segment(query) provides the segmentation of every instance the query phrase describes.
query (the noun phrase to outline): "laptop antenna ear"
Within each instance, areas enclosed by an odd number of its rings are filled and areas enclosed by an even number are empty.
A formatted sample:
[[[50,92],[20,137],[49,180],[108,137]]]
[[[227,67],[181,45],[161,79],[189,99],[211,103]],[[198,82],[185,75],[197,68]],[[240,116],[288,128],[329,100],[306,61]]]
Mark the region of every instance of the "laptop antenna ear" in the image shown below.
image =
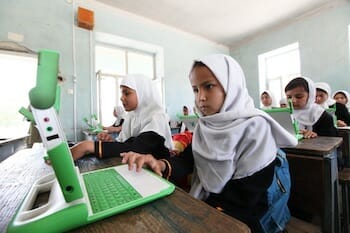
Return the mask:
[[[294,110],[292,102],[292,99],[290,98],[286,101],[288,101],[288,105],[290,110],[290,113],[292,118],[294,130],[297,135],[299,132],[299,124],[297,120],[296,120],[292,114],[293,114]]]
[[[290,111],[291,115],[294,111],[293,104],[292,103],[292,99],[291,98],[287,99],[287,100]]]

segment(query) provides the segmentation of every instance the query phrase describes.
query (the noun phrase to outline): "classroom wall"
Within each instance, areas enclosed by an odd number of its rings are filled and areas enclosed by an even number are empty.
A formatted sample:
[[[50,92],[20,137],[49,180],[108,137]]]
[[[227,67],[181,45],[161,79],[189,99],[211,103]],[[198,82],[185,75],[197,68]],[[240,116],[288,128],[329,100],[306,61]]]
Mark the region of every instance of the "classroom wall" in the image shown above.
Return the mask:
[[[16,33],[25,36],[21,44],[33,50],[46,49],[57,50],[60,54],[60,71],[66,80],[62,87],[62,95],[60,117],[69,141],[75,141],[74,126],[74,100],[72,92],[76,83],[76,101],[77,137],[79,141],[82,137],[81,131],[85,126],[82,119],[96,111],[96,95],[95,76],[93,66],[93,52],[90,48],[94,46],[95,32],[107,33],[160,46],[164,49],[164,69],[165,99],[166,107],[171,118],[175,119],[175,114],[182,111],[182,104],[193,103],[193,96],[188,80],[188,72],[194,59],[210,53],[229,53],[229,48],[149,20],[107,6],[93,0],[82,0],[78,1],[66,0],[45,1],[39,0],[0,0],[0,40],[8,40],[8,32]],[[76,20],[76,10],[78,6],[85,7],[95,12],[95,27],[93,32],[76,27],[72,27]],[[76,56],[73,52],[73,44],[75,46]]]
[[[348,28],[350,24],[350,5],[349,1],[334,1],[329,6],[314,12],[310,15],[305,16],[292,23],[288,23],[263,34],[230,49],[230,54],[241,64],[246,76],[248,89],[255,102],[256,106],[260,106],[259,93],[258,60],[258,55],[298,41],[299,43],[301,66],[301,74],[310,78],[317,82],[318,81],[328,82],[331,86],[332,90],[343,89],[350,91],[350,84],[349,79],[350,75],[349,64],[349,41]]]

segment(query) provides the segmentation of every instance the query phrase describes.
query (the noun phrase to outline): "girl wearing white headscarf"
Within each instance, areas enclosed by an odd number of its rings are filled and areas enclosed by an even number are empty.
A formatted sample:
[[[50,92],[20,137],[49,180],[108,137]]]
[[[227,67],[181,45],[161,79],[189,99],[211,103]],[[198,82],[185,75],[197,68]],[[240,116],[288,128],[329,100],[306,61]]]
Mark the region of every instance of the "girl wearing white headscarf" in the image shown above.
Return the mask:
[[[335,101],[341,103],[345,105],[346,105],[346,106],[349,111],[350,107],[350,95],[347,91],[343,90],[338,90],[333,93],[333,99],[337,100]]]
[[[116,119],[113,125],[114,126],[116,127],[121,126],[126,116],[126,113],[123,107],[121,106],[116,106],[114,109],[114,115],[116,118]]]
[[[122,127],[122,125],[126,116],[126,113],[123,107],[121,106],[116,106],[115,108],[114,106],[113,114],[115,117],[116,118],[114,123],[113,124],[113,125],[107,127],[103,127],[104,131],[108,131],[106,132],[102,132],[97,136],[98,138],[102,138],[101,134],[105,134],[105,133],[109,134],[114,133],[118,133],[121,131]]]
[[[293,116],[295,120],[299,123],[299,127],[300,131],[304,136],[304,138],[311,138],[319,136],[337,136],[337,131],[335,127],[333,118],[330,114],[326,112],[324,108],[319,105],[315,103],[316,95],[316,89],[313,81],[306,77],[297,77],[292,80],[286,85],[285,90],[286,95],[288,99],[292,99],[292,103],[294,108]]]
[[[264,90],[261,94],[260,96],[261,104],[262,104],[261,109],[269,109],[276,108],[277,106],[275,98],[272,92],[268,90]]]
[[[170,127],[165,112],[161,106],[161,101],[160,94],[152,80],[142,75],[127,75],[122,81],[120,85],[123,88],[129,89],[136,93],[136,99],[132,109],[128,109],[124,106],[127,111],[129,111],[125,118],[123,125],[116,142],[108,141],[85,141],[76,145],[71,148],[72,154],[74,159],[78,159],[86,154],[93,153],[99,157],[119,156],[120,153],[127,151],[133,151],[141,153],[151,153],[157,156],[158,158],[171,156],[169,150],[173,149]],[[123,98],[127,98],[123,93],[121,98],[123,103]]]
[[[165,139],[165,146],[172,150],[172,142],[170,126],[169,125],[166,114],[161,105],[161,97],[159,92],[156,88],[155,83],[148,78],[142,75],[127,75],[122,81],[120,85],[128,87],[136,91],[137,95],[138,103],[136,109],[128,113],[128,114],[123,125],[123,129],[119,135],[117,141],[123,142],[130,138],[130,137],[134,137],[143,132],[150,131],[156,132]]]
[[[244,75],[239,65],[233,58],[220,54],[205,57],[195,62],[191,71],[190,78],[195,97],[196,108],[198,109],[199,120],[193,132],[192,151],[190,146],[178,157],[173,157],[169,159],[155,162],[151,155],[141,158],[143,155],[132,153],[123,153],[123,162],[128,162],[130,167],[135,161],[138,169],[145,163],[151,166],[155,172],[169,178],[175,182],[189,172],[193,172],[190,194],[199,199],[205,200],[209,204],[216,207],[248,224],[253,232],[262,232],[260,220],[267,210],[267,202],[266,193],[273,180],[274,168],[277,151],[281,147],[291,147],[297,144],[296,138],[288,132],[267,114],[255,107],[246,87]],[[283,209],[288,207],[286,202]]]
[[[329,85],[327,83],[323,82],[317,82],[319,83],[315,83],[316,91],[316,103],[326,109],[335,109],[335,112],[331,112],[336,119],[336,123],[338,127],[345,127],[349,125],[350,125],[350,115],[348,110],[345,105],[339,102],[337,102],[332,98],[331,97],[331,89]]]

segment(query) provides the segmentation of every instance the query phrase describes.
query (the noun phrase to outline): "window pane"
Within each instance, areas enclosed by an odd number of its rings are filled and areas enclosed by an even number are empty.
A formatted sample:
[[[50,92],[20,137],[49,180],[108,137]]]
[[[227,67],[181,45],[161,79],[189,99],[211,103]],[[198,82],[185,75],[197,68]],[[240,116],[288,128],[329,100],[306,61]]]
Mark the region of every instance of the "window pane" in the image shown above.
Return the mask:
[[[114,77],[110,77],[104,76],[105,77],[101,77],[100,86],[101,84],[100,91],[101,89],[100,96],[101,96],[100,103],[101,118],[101,122],[103,126],[109,126],[113,124],[115,120],[115,118],[113,115],[113,110],[116,104],[117,100],[116,80]]]
[[[121,49],[104,47],[102,46],[96,46],[95,55],[95,68],[96,72],[100,70],[104,73],[114,74],[125,75],[126,73],[125,51]]]
[[[143,74],[152,79],[154,78],[154,60],[153,55],[133,52],[128,52],[128,73],[131,74],[135,73],[139,74]]]
[[[29,90],[35,86],[37,63],[37,58],[33,57],[0,53],[0,78],[1,82],[0,89],[0,97],[3,101],[0,101],[0,137],[7,138],[12,136],[25,135],[28,131],[29,124],[18,111],[22,107],[28,108],[29,100],[28,94]]]
[[[273,92],[277,102],[283,97],[285,96],[284,92],[284,88],[287,83],[293,78],[300,75],[300,61],[299,48],[298,43],[294,43],[268,52],[263,54],[259,55],[259,75],[260,91],[267,89]]]
[[[299,73],[300,71],[300,67],[299,50],[296,50],[292,51],[281,54],[271,57],[266,60],[267,72],[268,79],[269,79],[283,75],[295,73]]]
[[[277,79],[271,79],[269,82],[269,84],[268,89],[271,90],[280,90],[282,88],[281,85],[281,79],[279,78],[275,78]],[[273,93],[277,104],[278,104],[278,103],[281,98],[281,93],[279,92],[275,92]]]

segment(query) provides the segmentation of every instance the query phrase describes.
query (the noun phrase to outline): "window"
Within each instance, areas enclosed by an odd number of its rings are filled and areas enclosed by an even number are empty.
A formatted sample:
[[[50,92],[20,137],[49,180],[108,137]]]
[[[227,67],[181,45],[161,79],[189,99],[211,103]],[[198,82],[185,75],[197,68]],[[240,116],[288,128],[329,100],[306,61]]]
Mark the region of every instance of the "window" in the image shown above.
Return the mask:
[[[284,92],[284,88],[290,80],[300,75],[300,64],[299,45],[297,42],[266,53],[258,55],[259,65],[259,87],[260,93],[264,90],[269,90],[273,93],[275,98],[277,102],[283,97],[285,96]]]
[[[95,45],[95,65],[97,80],[97,84],[98,114],[102,125],[112,125],[115,119],[113,115],[113,108],[117,105],[121,105],[120,98],[120,88],[119,88],[121,80],[126,74],[133,73],[143,74],[152,79],[156,79],[155,71],[156,61],[154,53],[136,50],[131,48],[123,48],[115,46],[101,45]],[[157,82],[157,86],[162,90],[161,82]]]
[[[1,138],[6,138],[25,135],[28,131],[29,124],[18,111],[22,107],[29,107],[29,99],[28,94],[29,90],[35,86],[37,65],[37,56],[17,53],[12,53],[4,51],[0,51],[0,78],[1,82],[0,89],[0,126]]]

